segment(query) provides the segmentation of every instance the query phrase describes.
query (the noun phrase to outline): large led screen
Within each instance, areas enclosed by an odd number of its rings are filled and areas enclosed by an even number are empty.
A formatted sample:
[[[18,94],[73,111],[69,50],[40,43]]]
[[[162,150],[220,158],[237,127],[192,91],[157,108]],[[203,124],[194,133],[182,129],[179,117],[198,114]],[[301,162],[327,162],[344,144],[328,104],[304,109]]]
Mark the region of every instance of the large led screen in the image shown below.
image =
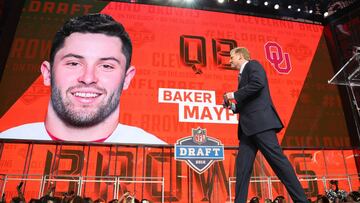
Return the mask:
[[[237,131],[238,115],[222,107],[222,97],[225,92],[235,91],[237,87],[238,70],[231,69],[229,62],[229,52],[232,48],[240,46],[248,48],[252,58],[259,61],[266,71],[274,104],[285,126],[278,136],[284,146],[346,146],[350,145],[340,100],[336,88],[326,84],[326,80],[333,74],[326,46],[323,39],[323,27],[318,25],[233,14],[222,13],[180,8],[113,2],[105,2],[89,1],[85,2],[33,1],[28,0],[25,4],[3,75],[0,89],[1,97],[1,108],[0,131],[4,132],[13,131],[11,136],[1,138],[50,140],[56,138],[56,130],[49,131],[43,123],[48,111],[51,88],[44,85],[44,80],[40,70],[42,61],[48,60],[52,39],[56,31],[69,17],[98,12],[111,15],[117,21],[122,23],[130,35],[133,45],[132,63],[136,71],[128,89],[122,92],[120,100],[119,122],[137,130],[131,132],[125,131],[116,135],[119,139],[107,142],[124,143],[157,144],[173,144],[180,138],[191,135],[193,128],[205,128],[209,136],[214,137],[227,146],[238,146]],[[24,126],[28,126],[19,131],[11,128]],[[143,138],[143,134],[150,135],[151,139]],[[132,137],[126,141],[121,138]],[[85,141],[81,137],[77,141]]]

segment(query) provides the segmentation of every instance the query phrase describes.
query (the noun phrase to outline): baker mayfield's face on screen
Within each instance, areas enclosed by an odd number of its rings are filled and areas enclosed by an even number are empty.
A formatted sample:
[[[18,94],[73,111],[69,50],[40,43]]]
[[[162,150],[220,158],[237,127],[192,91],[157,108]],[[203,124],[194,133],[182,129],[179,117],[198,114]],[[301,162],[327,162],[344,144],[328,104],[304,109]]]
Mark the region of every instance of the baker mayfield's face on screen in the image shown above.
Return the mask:
[[[127,89],[129,83],[133,76],[134,70],[131,66],[126,72],[125,69],[126,59],[122,51],[122,41],[118,38],[102,34],[78,33],[74,33],[65,39],[64,46],[55,54],[54,63],[51,72],[51,83],[52,89],[51,100],[52,106],[58,116],[69,125],[80,127],[92,126],[101,122],[111,114],[118,108],[120,96],[123,89]],[[44,75],[44,82],[46,85],[46,78]]]

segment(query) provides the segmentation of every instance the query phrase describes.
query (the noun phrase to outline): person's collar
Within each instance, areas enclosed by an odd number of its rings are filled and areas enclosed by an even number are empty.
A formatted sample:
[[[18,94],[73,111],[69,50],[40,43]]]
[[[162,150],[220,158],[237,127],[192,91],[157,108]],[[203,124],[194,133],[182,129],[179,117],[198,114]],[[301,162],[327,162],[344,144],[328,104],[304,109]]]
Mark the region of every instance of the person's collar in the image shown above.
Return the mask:
[[[245,66],[249,61],[246,60],[241,66],[240,69],[240,73],[241,75],[243,71],[245,67]]]
[[[45,129],[51,139],[55,141],[67,141],[65,140],[64,140],[56,136],[46,129],[46,126]],[[103,142],[111,136],[113,132],[106,137],[95,140],[85,141],[88,142],[94,142],[101,143]]]

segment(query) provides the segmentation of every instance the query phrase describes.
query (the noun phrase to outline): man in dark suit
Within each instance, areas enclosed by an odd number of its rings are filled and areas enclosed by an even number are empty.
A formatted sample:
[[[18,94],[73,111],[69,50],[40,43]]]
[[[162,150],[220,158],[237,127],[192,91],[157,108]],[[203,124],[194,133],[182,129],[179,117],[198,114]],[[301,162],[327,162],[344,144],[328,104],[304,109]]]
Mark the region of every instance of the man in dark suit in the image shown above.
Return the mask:
[[[247,200],[248,188],[255,158],[258,150],[260,150],[276,174],[285,186],[293,201],[297,203],[303,203],[307,202],[306,196],[289,161],[283,153],[278,141],[276,134],[284,127],[274,107],[270,94],[266,74],[261,64],[254,60],[250,60],[250,55],[247,49],[242,47],[237,47],[230,51],[230,65],[240,71],[238,89],[234,92],[229,92],[224,94],[224,107],[232,109],[234,113],[239,113],[240,117],[238,127],[238,136],[240,143],[239,149],[236,161],[236,176],[235,203],[245,203]]]

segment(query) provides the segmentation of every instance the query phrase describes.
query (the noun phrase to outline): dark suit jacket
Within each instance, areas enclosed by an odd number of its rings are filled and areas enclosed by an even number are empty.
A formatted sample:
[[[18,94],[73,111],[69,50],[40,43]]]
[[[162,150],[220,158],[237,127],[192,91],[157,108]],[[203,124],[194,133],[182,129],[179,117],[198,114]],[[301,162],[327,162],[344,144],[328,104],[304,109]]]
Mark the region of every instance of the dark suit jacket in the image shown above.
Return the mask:
[[[234,113],[240,113],[239,124],[239,133],[242,132],[246,135],[249,136],[268,130],[273,129],[278,133],[283,127],[283,125],[274,106],[270,95],[267,77],[265,72],[261,64],[254,60],[250,60],[245,66],[241,75],[241,79],[238,85],[238,90],[234,94],[235,99],[237,103]]]

